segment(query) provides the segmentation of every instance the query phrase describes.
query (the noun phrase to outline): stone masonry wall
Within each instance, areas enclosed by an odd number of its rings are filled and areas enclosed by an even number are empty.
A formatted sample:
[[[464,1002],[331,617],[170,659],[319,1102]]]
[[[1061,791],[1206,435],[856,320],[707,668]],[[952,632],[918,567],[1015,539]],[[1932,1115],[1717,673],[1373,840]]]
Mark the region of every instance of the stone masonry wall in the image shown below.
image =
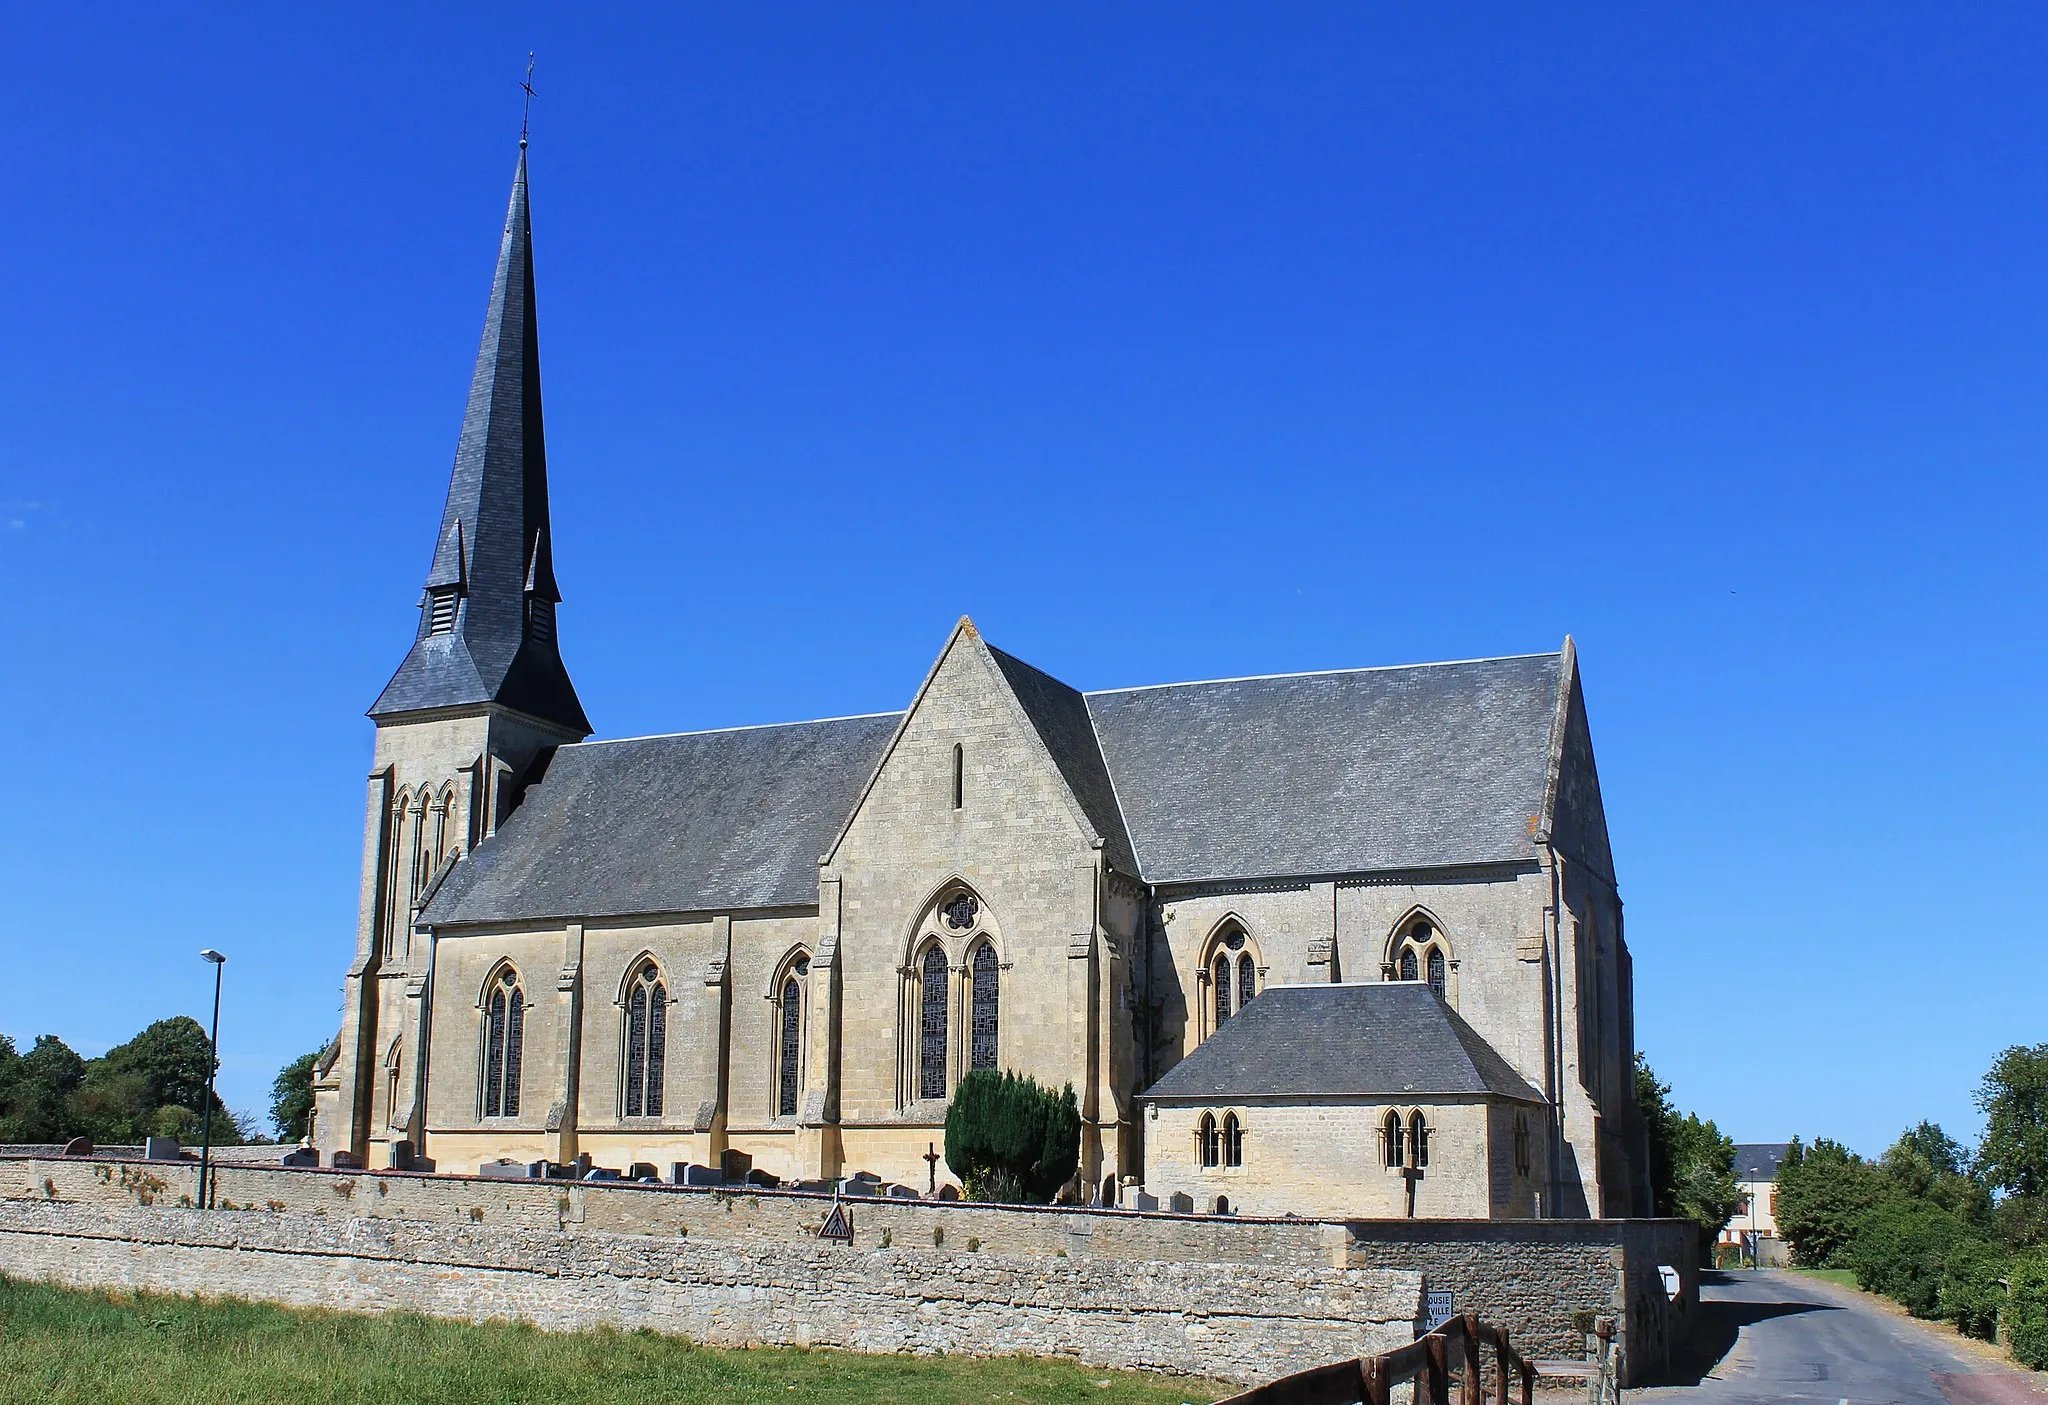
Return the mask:
[[[1416,1271],[1308,1269],[1023,1257],[924,1247],[844,1248],[819,1242],[741,1244],[498,1226],[289,1214],[95,1206],[14,1200],[0,1203],[0,1259],[11,1273],[72,1286],[233,1295],[288,1304],[374,1311],[404,1310],[470,1320],[522,1320],[550,1330],[646,1327],[716,1345],[820,1345],[866,1352],[1066,1355],[1090,1365],[1180,1372],[1250,1383],[1323,1362],[1386,1350],[1412,1337],[1422,1280]]]
[[[1578,1356],[1584,1348],[1575,1313],[1613,1314],[1621,1325],[1631,1379],[1656,1368],[1689,1328],[1697,1301],[1696,1232],[1684,1221],[1307,1220],[935,1202],[850,1197],[855,1252],[920,1249],[1042,1263],[1112,1260],[1144,1275],[1163,1265],[1192,1264],[1270,1276],[1280,1293],[1300,1274],[1337,1269],[1414,1271],[1486,1320],[1507,1326],[1525,1352],[1546,1357]],[[739,1245],[749,1253],[792,1248],[810,1252],[831,1197],[794,1192],[689,1188],[238,1166],[219,1166],[219,1202],[312,1221],[401,1220],[453,1226],[681,1238],[694,1245]],[[0,1200],[53,1201],[105,1209],[190,1205],[196,1193],[196,1163],[0,1156]],[[1659,1264],[1678,1269],[1683,1287],[1675,1303],[1662,1290]]]

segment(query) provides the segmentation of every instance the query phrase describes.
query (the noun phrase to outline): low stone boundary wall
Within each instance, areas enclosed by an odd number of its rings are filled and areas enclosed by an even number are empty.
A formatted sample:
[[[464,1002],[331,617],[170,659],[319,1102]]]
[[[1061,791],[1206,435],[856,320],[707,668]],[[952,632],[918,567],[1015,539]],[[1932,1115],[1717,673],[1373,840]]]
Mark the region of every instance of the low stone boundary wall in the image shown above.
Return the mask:
[[[824,1345],[865,1352],[1065,1355],[1094,1366],[1182,1372],[1248,1384],[1323,1362],[1387,1350],[1412,1338],[1423,1286],[1416,1271],[1032,1258],[931,1248],[850,1248],[824,1243],[732,1243],[499,1226],[247,1211],[128,1208],[11,1200],[0,1203],[0,1262],[8,1273],[76,1286],[240,1296],[292,1305],[375,1311],[402,1310],[470,1320],[525,1320],[543,1328],[646,1327],[716,1345]]]
[[[931,1249],[1022,1258],[1249,1266],[1280,1274],[1336,1268],[1416,1271],[1463,1309],[1506,1327],[1529,1354],[1549,1358],[1581,1355],[1585,1340],[1574,1321],[1597,1314],[1616,1317],[1631,1382],[1659,1369],[1690,1328],[1697,1299],[1696,1231],[1690,1222],[1669,1220],[1333,1221],[994,1205],[851,1197],[856,1249]],[[246,1165],[218,1167],[219,1203],[317,1219],[386,1219],[634,1235],[758,1246],[811,1245],[832,1197],[802,1192],[504,1179],[448,1174],[316,1170]],[[194,1203],[196,1163],[0,1156],[0,1196],[121,1207]],[[1682,1284],[1675,1302],[1665,1293],[1658,1266],[1676,1268]]]

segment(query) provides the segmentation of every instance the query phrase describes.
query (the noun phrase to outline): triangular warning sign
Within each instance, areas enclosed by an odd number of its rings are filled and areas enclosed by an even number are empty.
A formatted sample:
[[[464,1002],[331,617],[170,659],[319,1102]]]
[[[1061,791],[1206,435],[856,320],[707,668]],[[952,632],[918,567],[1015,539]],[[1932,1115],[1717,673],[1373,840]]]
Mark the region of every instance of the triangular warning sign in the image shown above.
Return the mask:
[[[817,1236],[822,1239],[842,1242],[851,1245],[853,1238],[853,1233],[849,1214],[842,1204],[835,1203],[825,1220]]]

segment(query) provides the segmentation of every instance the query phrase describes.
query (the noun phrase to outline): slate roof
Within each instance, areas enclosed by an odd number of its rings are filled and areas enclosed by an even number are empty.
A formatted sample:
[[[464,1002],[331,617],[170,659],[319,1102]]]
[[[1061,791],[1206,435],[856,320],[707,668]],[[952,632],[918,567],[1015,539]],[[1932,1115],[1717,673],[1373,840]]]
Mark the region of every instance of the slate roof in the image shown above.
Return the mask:
[[[1780,1166],[1789,1150],[1789,1143],[1770,1144],[1738,1144],[1735,1149],[1734,1174],[1739,1181],[1757,1180],[1776,1183]],[[1752,1177],[1751,1170],[1761,1173]]]
[[[572,745],[558,748],[541,783],[531,788],[508,823],[451,871],[418,920],[430,925],[816,905],[819,861],[903,717],[883,715]]]
[[[1542,809],[1562,655],[1542,655],[1091,692],[1086,701],[1145,882],[1331,874],[1533,860],[1532,821]]]
[[[423,607],[415,643],[369,713],[380,719],[422,710],[496,702],[587,735],[591,730],[553,638],[528,638],[526,601],[530,595],[555,603],[561,599],[553,574],[525,148],[522,144],[465,417],[426,587],[459,589],[460,606],[453,632],[430,633],[431,612]]]
[[[1105,843],[1105,853],[1111,865],[1134,876],[1139,869],[1119,805],[1117,793],[1106,764],[1084,695],[1049,675],[990,645],[989,653],[1003,673],[1043,741],[1072,793]]]
[[[1151,1086],[1140,1097],[1204,1102],[1277,1097],[1383,1097],[1399,1101],[1419,1101],[1433,1095],[1490,1095],[1540,1104],[1541,1095],[1455,1011],[1419,981],[1269,986]]]

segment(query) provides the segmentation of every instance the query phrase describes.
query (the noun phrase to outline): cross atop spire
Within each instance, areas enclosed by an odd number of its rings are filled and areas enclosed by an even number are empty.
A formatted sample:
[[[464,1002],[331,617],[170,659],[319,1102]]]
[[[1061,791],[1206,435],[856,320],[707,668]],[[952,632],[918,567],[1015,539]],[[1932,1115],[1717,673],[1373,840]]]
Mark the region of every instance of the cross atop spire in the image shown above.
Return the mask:
[[[552,565],[525,147],[522,140],[489,306],[441,525],[421,604],[420,626],[411,650],[369,713],[379,720],[421,711],[498,704],[585,736],[591,729],[557,650],[554,607],[561,600]]]
[[[538,95],[530,83],[534,68],[534,53],[530,51],[529,62],[525,77],[520,86],[525,96],[522,107],[522,126],[520,136],[520,144],[522,151],[526,148],[528,141],[528,124],[531,100]]]

